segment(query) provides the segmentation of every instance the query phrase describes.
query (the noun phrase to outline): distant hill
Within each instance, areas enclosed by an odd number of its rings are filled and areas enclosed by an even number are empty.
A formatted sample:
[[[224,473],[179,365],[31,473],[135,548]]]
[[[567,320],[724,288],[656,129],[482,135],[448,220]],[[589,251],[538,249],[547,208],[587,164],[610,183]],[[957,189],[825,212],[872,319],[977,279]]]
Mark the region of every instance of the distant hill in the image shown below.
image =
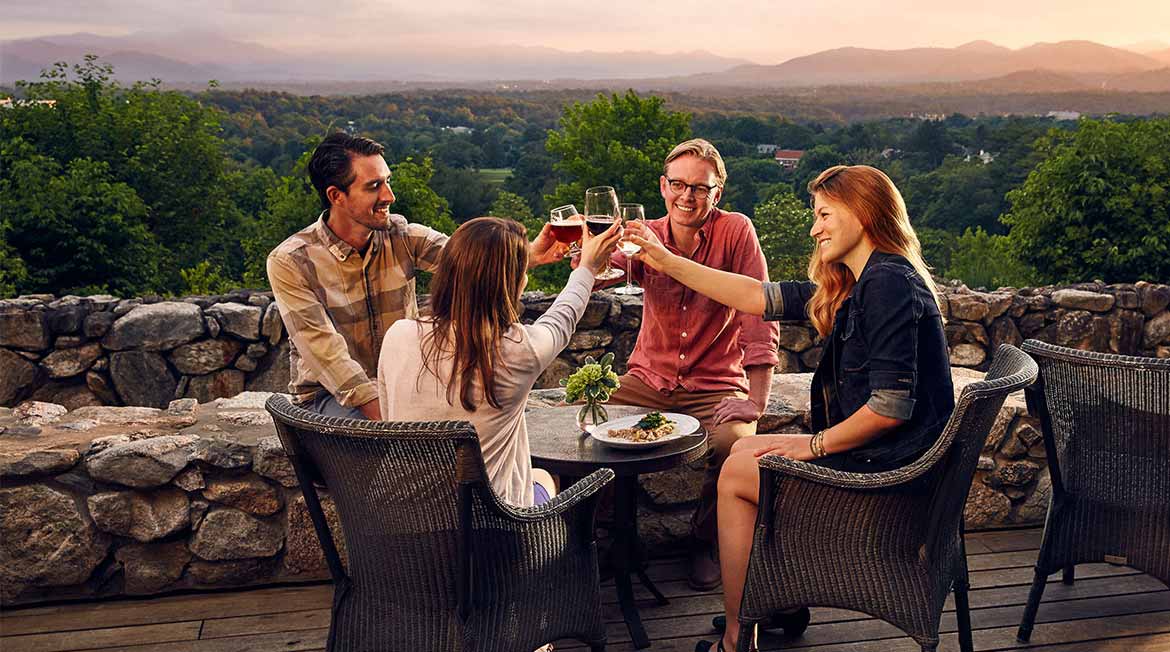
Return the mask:
[[[1170,65],[1170,48],[1160,50],[1147,53],[1145,54],[1150,58],[1162,62],[1163,64]]]

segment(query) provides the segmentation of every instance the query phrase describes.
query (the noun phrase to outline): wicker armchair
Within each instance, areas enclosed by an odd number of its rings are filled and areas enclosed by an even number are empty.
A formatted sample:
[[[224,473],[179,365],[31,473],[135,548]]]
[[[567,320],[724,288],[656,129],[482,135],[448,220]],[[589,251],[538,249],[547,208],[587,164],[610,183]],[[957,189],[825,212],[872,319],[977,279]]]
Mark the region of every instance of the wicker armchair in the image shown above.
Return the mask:
[[[597,651],[604,650],[606,631],[602,616],[594,522],[598,491],[614,477],[610,469],[602,469],[579,481],[541,507],[517,508],[499,500],[489,486],[475,429],[467,422],[375,422],[324,417],[294,406],[282,395],[273,395],[266,404],[295,471],[335,585],[327,648],[330,652],[412,650],[455,652],[526,652],[559,638],[578,638]],[[318,485],[328,488],[339,517],[348,558],[343,565],[315,490]]]
[[[1074,582],[1074,564],[1103,561],[1128,565],[1149,574],[1170,586],[1170,359],[1144,358],[1080,351],[1028,339],[1022,348],[1039,362],[1040,380],[1026,392],[1030,411],[1041,420],[1052,486],[1049,509],[1031,592],[1017,636],[1024,643],[1030,636],[1048,576],[1062,569],[1065,584]]]
[[[760,507],[739,618],[745,632],[779,612],[803,606],[836,607],[864,612],[893,624],[911,636],[927,652],[937,649],[939,624],[945,599],[954,586],[961,649],[968,652],[972,649],[967,597],[968,580],[962,533],[962,513],[981,450],[1006,396],[1035,381],[1037,365],[1017,348],[1005,344],[999,348],[985,379],[964,387],[950,419],[937,442],[915,462],[893,471],[869,474],[843,472],[771,455],[761,458]],[[748,652],[753,637],[741,634],[738,650]]]

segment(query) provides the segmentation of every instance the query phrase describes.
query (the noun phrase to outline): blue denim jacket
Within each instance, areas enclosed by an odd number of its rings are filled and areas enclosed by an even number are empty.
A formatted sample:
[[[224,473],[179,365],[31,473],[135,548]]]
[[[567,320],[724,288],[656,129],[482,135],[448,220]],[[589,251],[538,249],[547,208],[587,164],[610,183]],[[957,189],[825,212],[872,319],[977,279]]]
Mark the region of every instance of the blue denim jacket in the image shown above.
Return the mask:
[[[914,459],[931,446],[942,431],[955,406],[948,351],[941,315],[928,287],[908,261],[900,255],[874,251],[856,284],[837,312],[819,365],[813,377],[811,391],[812,427],[815,432],[839,423],[868,403],[876,412],[903,419],[905,423],[859,448],[846,452],[851,470],[882,470],[896,468]],[[766,283],[766,319],[807,320],[806,305],[816,287],[808,282]]]

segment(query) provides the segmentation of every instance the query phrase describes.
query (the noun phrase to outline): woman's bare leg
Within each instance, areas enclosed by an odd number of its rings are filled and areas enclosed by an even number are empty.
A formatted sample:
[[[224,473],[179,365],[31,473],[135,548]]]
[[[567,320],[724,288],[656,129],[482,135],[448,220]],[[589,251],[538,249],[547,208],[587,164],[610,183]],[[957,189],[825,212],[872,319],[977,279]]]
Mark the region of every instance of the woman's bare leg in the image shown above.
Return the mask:
[[[738,640],[740,627],[737,619],[744,587],[758,507],[758,494],[759,478],[758,459],[754,454],[760,443],[757,437],[749,437],[736,442],[721,471],[718,487],[718,530],[721,570],[724,587],[724,602],[726,618],[726,627],[723,639],[724,649],[730,652]]]
[[[532,477],[534,481],[542,485],[547,490],[550,499],[558,493],[558,486],[553,476],[547,471],[543,469],[534,467],[532,470]]]

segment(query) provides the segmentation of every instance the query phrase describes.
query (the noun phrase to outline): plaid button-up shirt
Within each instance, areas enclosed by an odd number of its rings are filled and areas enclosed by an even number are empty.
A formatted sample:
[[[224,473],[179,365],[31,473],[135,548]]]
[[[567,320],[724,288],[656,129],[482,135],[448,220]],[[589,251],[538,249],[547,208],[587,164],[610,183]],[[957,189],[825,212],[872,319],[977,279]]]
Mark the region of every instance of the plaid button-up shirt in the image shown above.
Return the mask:
[[[298,403],[310,401],[322,389],[331,393],[342,406],[357,407],[377,398],[375,378],[380,349],[386,331],[397,319],[418,317],[414,277],[416,270],[433,271],[448,236],[423,225],[408,223],[402,215],[390,215],[390,229],[372,232],[364,256],[340,238],[326,225],[328,210],[313,224],[288,238],[269,254],[267,261],[268,277],[290,341],[290,392]]]

